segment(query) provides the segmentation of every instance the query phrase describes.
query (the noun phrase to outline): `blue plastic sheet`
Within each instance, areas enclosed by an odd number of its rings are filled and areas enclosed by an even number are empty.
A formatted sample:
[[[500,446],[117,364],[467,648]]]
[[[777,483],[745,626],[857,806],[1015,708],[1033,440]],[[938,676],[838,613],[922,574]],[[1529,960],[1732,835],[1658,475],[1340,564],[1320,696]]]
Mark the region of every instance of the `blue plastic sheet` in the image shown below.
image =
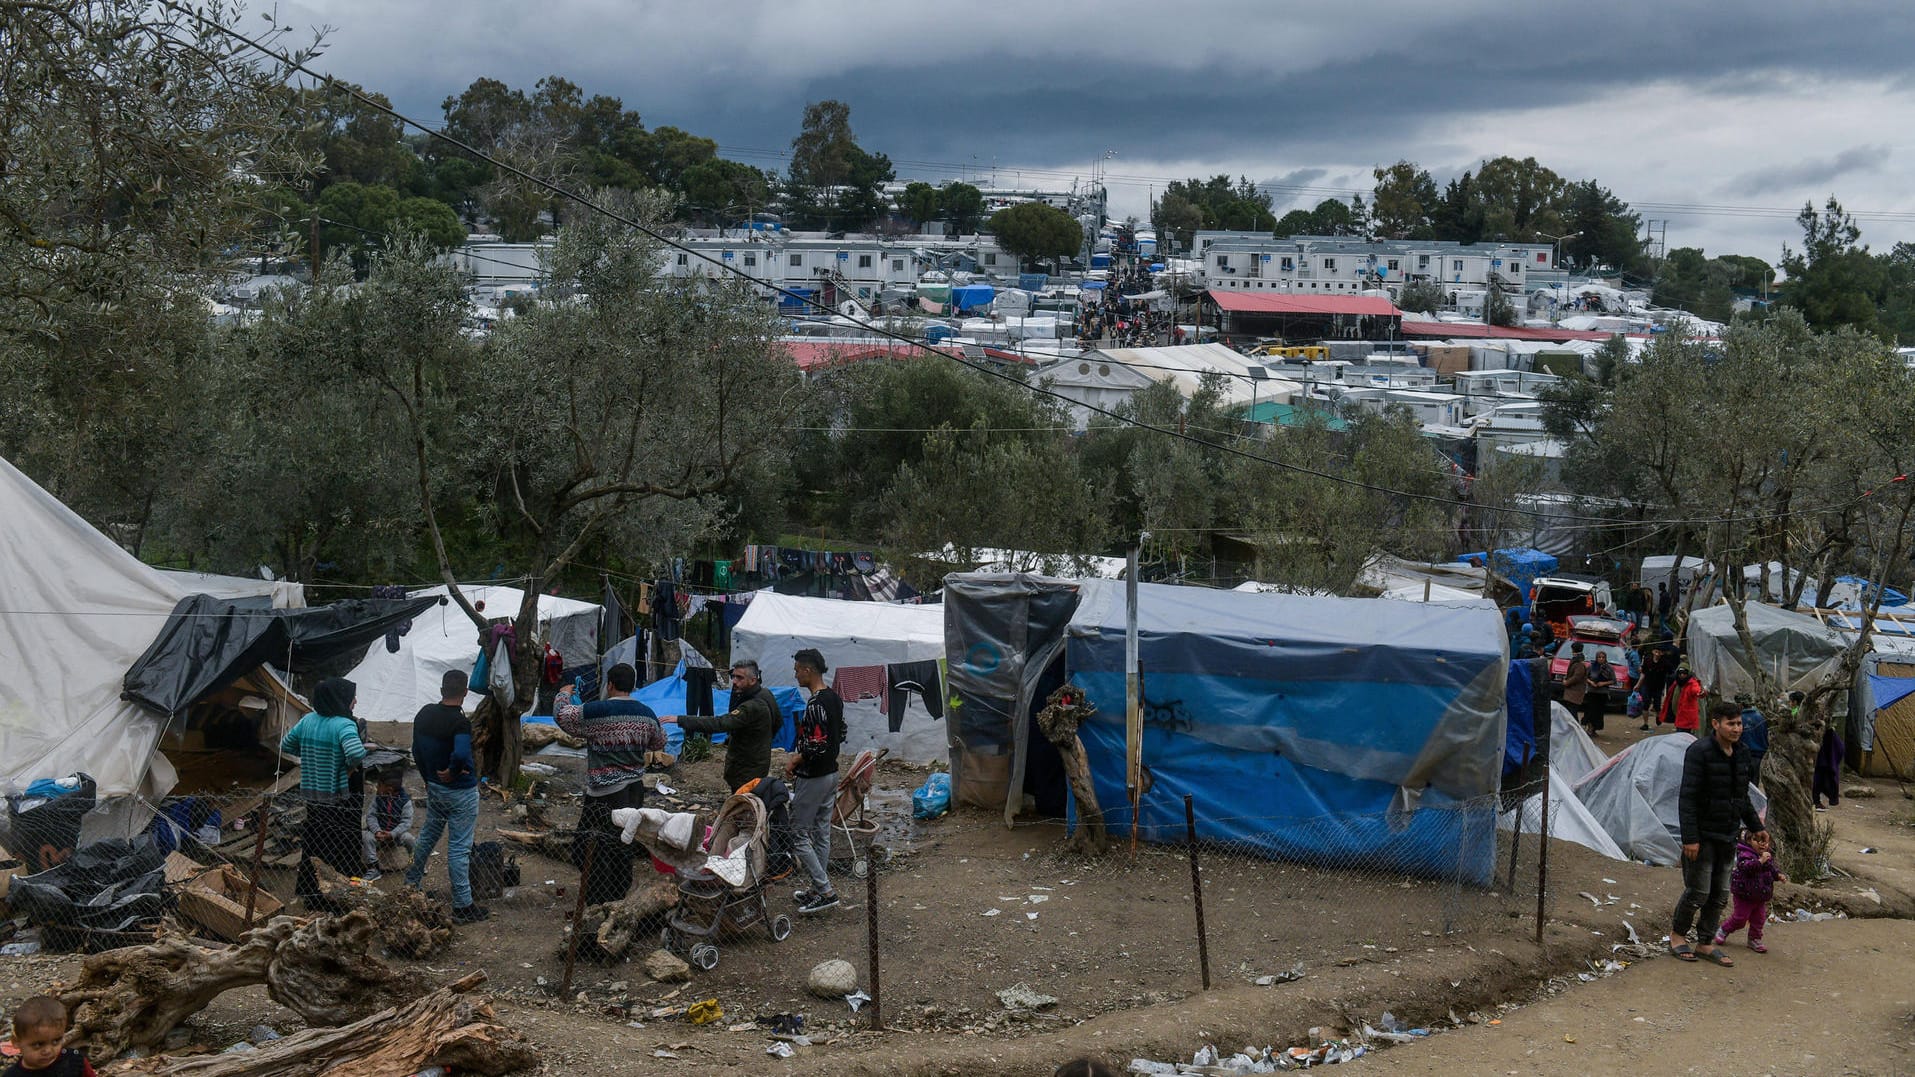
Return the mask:
[[[632,697],[644,703],[658,715],[683,715],[686,710],[685,664],[681,660],[671,675],[638,688]],[[774,747],[788,751],[795,745],[795,720],[803,712],[805,701],[802,692],[796,687],[775,687],[770,687],[783,715],[783,722],[774,742]],[[685,733],[676,723],[665,725],[668,753],[679,755]],[[716,713],[723,714],[730,710],[730,691],[723,689],[713,689],[713,708]],[[726,738],[723,733],[712,737],[714,743],[723,743]]]
[[[1507,722],[1503,767],[1503,775],[1508,776],[1520,769],[1535,752],[1536,744],[1535,731],[1534,685],[1529,662],[1511,662],[1507,680],[1506,703]]]

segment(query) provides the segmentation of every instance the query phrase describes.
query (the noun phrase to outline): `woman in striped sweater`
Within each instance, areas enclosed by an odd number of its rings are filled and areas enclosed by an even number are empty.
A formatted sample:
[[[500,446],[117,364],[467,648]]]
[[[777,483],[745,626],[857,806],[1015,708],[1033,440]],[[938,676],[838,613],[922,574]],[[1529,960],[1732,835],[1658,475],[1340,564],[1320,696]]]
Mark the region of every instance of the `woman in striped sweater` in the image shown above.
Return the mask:
[[[302,855],[295,883],[296,894],[312,906],[322,900],[312,862],[315,858],[347,876],[358,876],[364,868],[360,836],[360,794],[354,790],[353,775],[366,755],[359,724],[351,712],[356,700],[356,686],[345,678],[331,678],[319,683],[312,696],[314,710],[303,717],[283,738],[279,750],[300,760],[300,787],[307,814],[301,831]]]

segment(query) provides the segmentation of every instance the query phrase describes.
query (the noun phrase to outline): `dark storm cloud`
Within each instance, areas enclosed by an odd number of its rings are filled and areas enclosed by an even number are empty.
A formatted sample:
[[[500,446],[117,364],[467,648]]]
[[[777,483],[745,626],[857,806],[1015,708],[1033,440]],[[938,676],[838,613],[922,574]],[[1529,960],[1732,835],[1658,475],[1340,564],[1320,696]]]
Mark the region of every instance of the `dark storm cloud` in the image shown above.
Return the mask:
[[[1823,186],[1838,178],[1856,173],[1877,171],[1888,161],[1892,151],[1887,145],[1865,145],[1849,148],[1827,159],[1812,159],[1744,173],[1732,178],[1723,188],[1724,193],[1748,197],[1792,191],[1805,186]]]

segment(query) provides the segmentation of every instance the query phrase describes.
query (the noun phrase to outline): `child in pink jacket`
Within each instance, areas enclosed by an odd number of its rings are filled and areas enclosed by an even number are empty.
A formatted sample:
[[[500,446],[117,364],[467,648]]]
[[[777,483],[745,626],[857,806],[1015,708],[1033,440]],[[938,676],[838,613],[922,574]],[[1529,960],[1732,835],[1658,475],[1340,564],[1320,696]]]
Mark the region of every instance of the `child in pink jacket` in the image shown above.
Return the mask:
[[[1759,954],[1768,952],[1762,938],[1775,883],[1787,880],[1773,860],[1769,835],[1764,831],[1749,832],[1745,830],[1736,850],[1736,863],[1730,879],[1732,914],[1721,926],[1715,937],[1716,946],[1722,945],[1728,936],[1746,925],[1748,929],[1748,947]]]

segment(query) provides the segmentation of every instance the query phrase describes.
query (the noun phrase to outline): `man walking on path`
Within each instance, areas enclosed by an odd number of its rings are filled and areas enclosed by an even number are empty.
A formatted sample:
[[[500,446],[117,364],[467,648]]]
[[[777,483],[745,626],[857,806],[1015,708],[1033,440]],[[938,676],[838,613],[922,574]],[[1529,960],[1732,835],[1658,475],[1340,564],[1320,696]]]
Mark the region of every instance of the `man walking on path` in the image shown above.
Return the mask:
[[[623,843],[611,813],[619,808],[642,808],[648,753],[664,750],[668,742],[652,708],[630,697],[637,684],[635,667],[621,662],[607,670],[605,698],[581,704],[572,685],[565,686],[556,694],[554,720],[561,730],[586,742],[587,789],[579,823],[579,840],[574,843],[575,866],[583,869],[586,846],[592,848],[592,870],[585,884],[588,904],[621,900],[629,892],[632,874],[633,848]]]
[[[714,716],[686,716],[666,717],[663,721],[677,723],[687,733],[728,734],[724,779],[729,791],[735,792],[753,780],[770,776],[770,749],[783,720],[779,706],[771,691],[763,686],[760,668],[754,660],[733,665],[729,714]]]
[[[796,853],[813,885],[794,894],[801,914],[819,913],[840,903],[826,874],[831,842],[832,811],[837,789],[838,758],[846,731],[841,697],[825,683],[826,663],[820,651],[808,647],[794,654],[794,677],[810,697],[797,726],[796,750],[787,757],[786,767],[795,787],[792,815]]]
[[[1748,786],[1753,776],[1747,751],[1739,749],[1743,720],[1733,703],[1717,703],[1710,710],[1710,736],[1699,739],[1685,751],[1679,799],[1679,813],[1683,861],[1684,890],[1676,906],[1668,942],[1672,953],[1683,961],[1694,961],[1700,956],[1726,968],[1735,963],[1714,943],[1735,862],[1735,843],[1744,827],[1753,833],[1766,830],[1748,798]],[[1693,923],[1701,950],[1693,949],[1686,938]]]
[[[442,832],[449,832],[447,843],[448,867],[455,923],[471,923],[487,919],[488,911],[474,902],[470,881],[471,852],[478,813],[477,777],[472,758],[470,724],[462,708],[469,686],[469,675],[455,669],[442,675],[442,700],[422,708],[414,718],[413,756],[426,785],[427,814],[413,849],[412,863],[405,876],[406,885],[416,889],[422,885],[427,861]]]

